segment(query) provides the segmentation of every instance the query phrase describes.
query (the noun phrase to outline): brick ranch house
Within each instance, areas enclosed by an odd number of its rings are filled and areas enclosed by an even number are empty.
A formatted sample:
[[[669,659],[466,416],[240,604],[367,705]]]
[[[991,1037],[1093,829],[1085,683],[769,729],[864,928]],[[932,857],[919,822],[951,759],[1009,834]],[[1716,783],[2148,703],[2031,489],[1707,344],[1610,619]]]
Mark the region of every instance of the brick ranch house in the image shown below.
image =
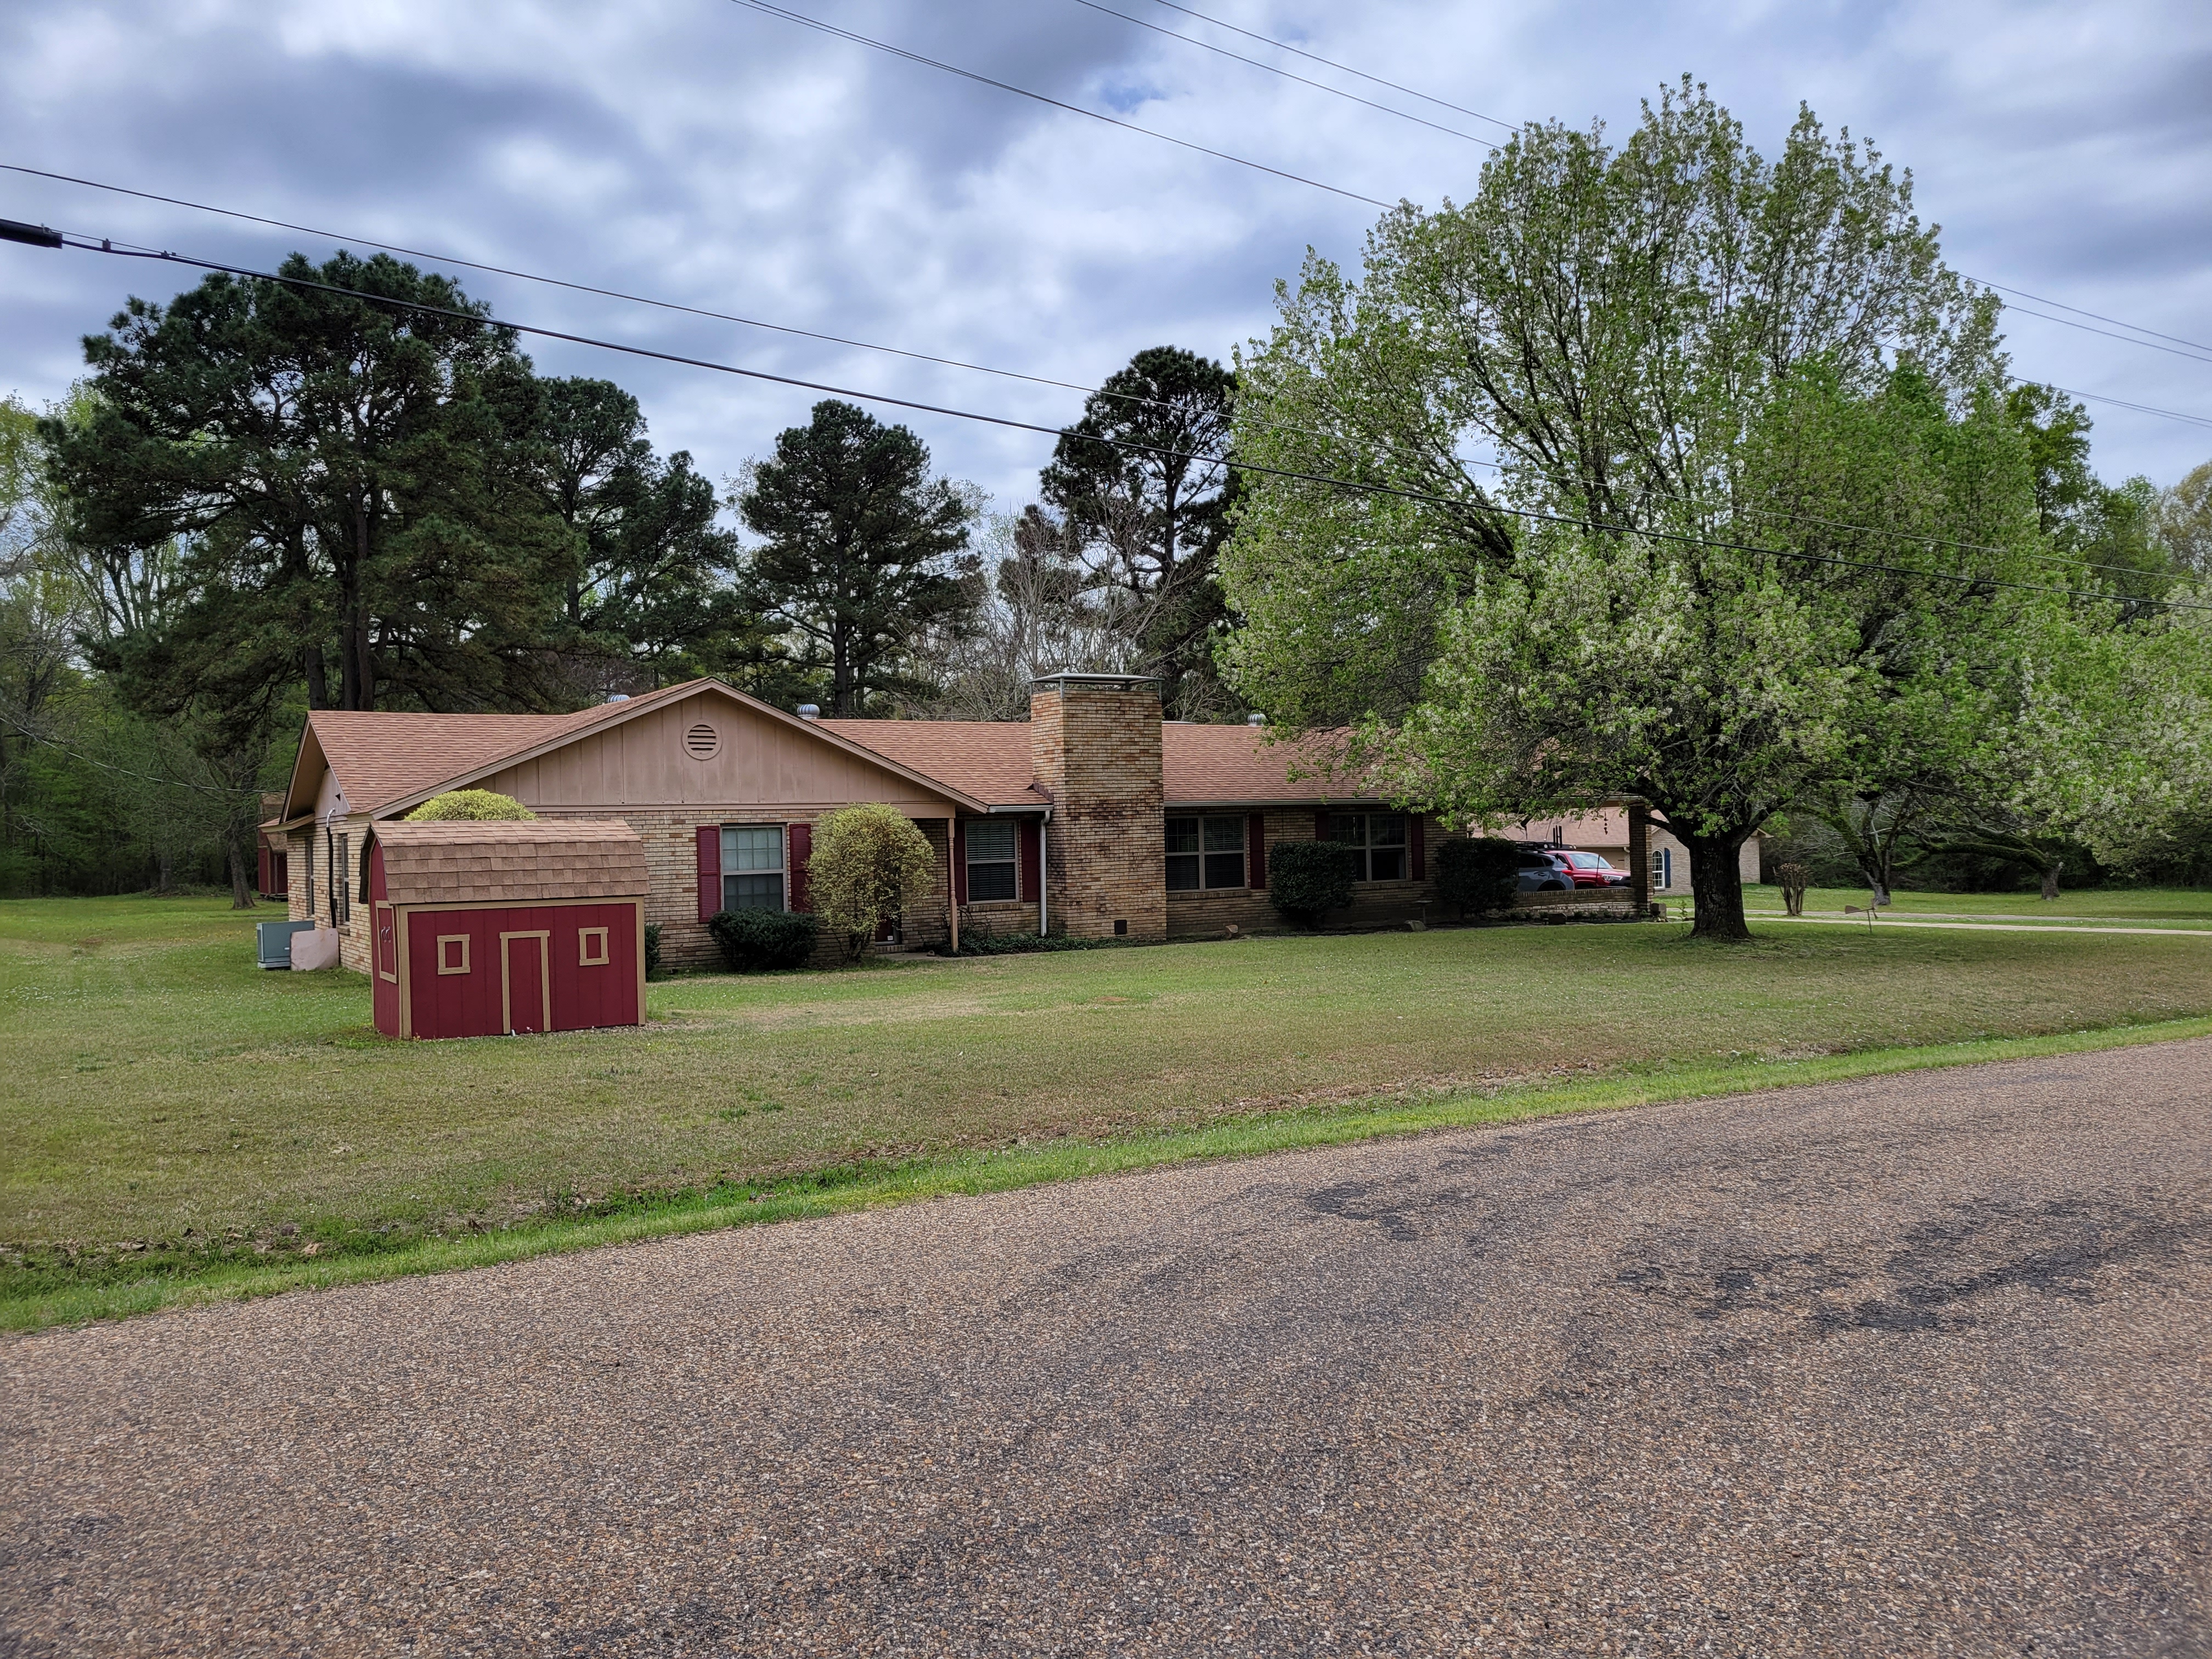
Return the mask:
[[[900,919],[897,942],[923,948],[980,934],[1051,932],[1147,940],[1208,937],[1277,925],[1265,888],[1271,848],[1324,835],[1360,847],[1362,878],[1345,924],[1381,925],[1415,917],[1435,898],[1428,863],[1440,826],[1379,799],[1324,796],[1315,780],[1291,777],[1295,752],[1253,727],[1164,721],[1155,682],[1138,677],[1060,674],[1036,681],[1028,723],[825,720],[794,716],[708,678],[562,715],[314,711],[308,717],[282,810],[264,833],[283,862],[290,916],[337,930],[342,964],[367,974],[373,945],[362,876],[377,826],[450,789],[480,787],[515,797],[546,819],[622,819],[644,840],[650,873],[646,921],[660,924],[662,958],[672,965],[711,965],[720,958],[705,922],[725,908],[807,908],[805,871],[817,820],[855,802],[885,803],[913,819],[937,853],[937,878]]]

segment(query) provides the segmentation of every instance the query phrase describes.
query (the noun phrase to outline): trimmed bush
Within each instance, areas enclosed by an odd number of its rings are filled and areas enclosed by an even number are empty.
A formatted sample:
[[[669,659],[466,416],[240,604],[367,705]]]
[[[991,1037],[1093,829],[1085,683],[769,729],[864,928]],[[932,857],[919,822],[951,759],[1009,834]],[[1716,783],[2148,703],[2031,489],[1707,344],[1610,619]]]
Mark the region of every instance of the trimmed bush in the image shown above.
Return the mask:
[[[648,980],[659,978],[661,968],[661,934],[663,923],[653,922],[644,924],[644,945],[646,974]]]
[[[1510,908],[1518,890],[1518,847],[1512,842],[1493,837],[1447,840],[1437,849],[1434,871],[1441,900],[1455,907],[1460,916]]]
[[[719,912],[708,921],[709,930],[732,969],[741,973],[794,969],[805,965],[814,951],[818,921],[812,914],[763,909]]]
[[[849,807],[830,814],[817,823],[808,870],[810,901],[825,928],[844,939],[849,960],[860,958],[884,925],[927,893],[939,864],[929,843],[910,820],[888,805],[870,804]]]
[[[457,821],[533,821],[538,815],[514,798],[487,790],[470,789],[446,793],[434,797],[405,816],[408,822]]]
[[[1351,904],[1358,868],[1358,848],[1332,842],[1280,842],[1268,848],[1268,896],[1276,910],[1298,926],[1317,929],[1328,912]]]

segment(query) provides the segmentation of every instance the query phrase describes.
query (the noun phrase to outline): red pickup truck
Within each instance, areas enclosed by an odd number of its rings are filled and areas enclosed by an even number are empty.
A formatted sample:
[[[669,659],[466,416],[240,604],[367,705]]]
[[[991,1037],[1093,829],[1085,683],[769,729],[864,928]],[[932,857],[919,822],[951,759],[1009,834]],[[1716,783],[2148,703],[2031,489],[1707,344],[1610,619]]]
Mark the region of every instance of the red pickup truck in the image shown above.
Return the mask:
[[[1571,870],[1574,884],[1577,888],[1624,886],[1631,883],[1629,873],[1616,870],[1602,854],[1575,850],[1564,850],[1559,855]]]

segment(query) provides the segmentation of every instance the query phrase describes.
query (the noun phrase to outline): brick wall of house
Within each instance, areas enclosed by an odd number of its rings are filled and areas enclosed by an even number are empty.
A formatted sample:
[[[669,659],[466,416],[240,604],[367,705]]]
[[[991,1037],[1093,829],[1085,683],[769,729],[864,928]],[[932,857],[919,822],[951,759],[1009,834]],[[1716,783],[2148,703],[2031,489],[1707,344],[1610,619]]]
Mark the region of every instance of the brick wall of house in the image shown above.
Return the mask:
[[[330,928],[331,883],[335,876],[348,893],[347,920],[337,927],[340,941],[339,965],[366,975],[370,971],[373,956],[373,921],[369,905],[360,899],[360,858],[374,824],[368,817],[356,815],[329,827],[347,840],[347,868],[334,872],[325,825],[312,824],[287,836],[288,865],[293,874],[286,897],[288,919],[294,921],[313,921],[319,927]],[[311,914],[308,901],[308,848],[312,845],[313,904]]]
[[[721,953],[707,926],[697,919],[697,830],[726,822],[720,816],[702,818],[694,809],[659,810],[630,808],[622,812],[547,812],[545,816],[568,818],[619,818],[638,834],[644,843],[651,884],[647,901],[646,921],[660,924],[661,961],[668,968],[716,969],[724,966]],[[943,819],[923,819],[916,823],[934,854],[933,882],[908,909],[901,923],[902,943],[927,948],[944,941],[947,935],[945,884],[947,833]],[[844,959],[845,942],[825,933],[817,939],[814,963],[827,967]],[[787,818],[787,823],[814,823],[827,811]]]
[[[1038,932],[1038,906],[1033,900],[972,902],[960,907],[960,921],[963,941],[986,936],[1033,935]]]
[[[1273,906],[1266,890],[1248,888],[1177,892],[1166,895],[1168,935],[1171,939],[1222,937],[1233,924],[1240,933],[1283,930],[1291,926]],[[1419,820],[1428,859],[1425,879],[1357,884],[1353,905],[1328,918],[1331,928],[1358,928],[1389,926],[1438,913],[1424,909],[1435,902],[1433,853],[1444,836],[1431,819]],[[1282,842],[1313,840],[1316,826],[1316,809],[1303,806],[1265,813],[1265,845],[1269,848]]]
[[[1162,786],[1161,713],[1156,682],[1142,679],[1106,681],[1066,677],[1040,681],[1033,687],[1030,729],[1034,775],[1054,803],[1046,860],[1046,884],[1054,929],[1079,937],[1114,937],[1157,940],[1167,937]]]

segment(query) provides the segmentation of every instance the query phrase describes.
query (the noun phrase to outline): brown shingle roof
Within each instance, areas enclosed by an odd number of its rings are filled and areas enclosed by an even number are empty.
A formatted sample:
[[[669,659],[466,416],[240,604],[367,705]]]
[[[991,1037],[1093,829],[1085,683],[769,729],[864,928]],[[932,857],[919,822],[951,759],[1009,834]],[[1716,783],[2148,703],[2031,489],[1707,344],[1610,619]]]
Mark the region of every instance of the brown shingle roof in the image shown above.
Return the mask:
[[[1162,726],[1164,795],[1167,804],[1207,802],[1261,805],[1362,799],[1356,788],[1322,776],[1291,777],[1292,765],[1306,756],[1313,770],[1326,752],[1322,747],[1268,743],[1264,727],[1168,722]],[[1028,722],[838,720],[819,722],[856,743],[994,805],[1028,806],[1044,805],[1044,797],[1034,787]]]
[[[478,714],[320,710],[309,714],[308,725],[351,811],[372,813],[392,802],[473,770],[508,754],[586,727],[623,711],[624,705],[602,705],[568,714]]]
[[[817,724],[893,762],[991,805],[1041,807],[1048,803],[1035,787],[1028,722],[993,722],[839,719],[821,720]]]
[[[374,831],[383,849],[387,898],[393,903],[471,902],[517,904],[551,899],[635,896],[647,893],[649,878],[643,841],[626,823],[612,820],[544,820],[527,822],[382,823]]]
[[[1163,729],[1164,798],[1166,803],[1285,804],[1369,799],[1354,781],[1328,776],[1324,763],[1328,751],[1322,743],[1268,742],[1266,728],[1226,725],[1167,723]],[[1294,767],[1308,775],[1293,778]]]

